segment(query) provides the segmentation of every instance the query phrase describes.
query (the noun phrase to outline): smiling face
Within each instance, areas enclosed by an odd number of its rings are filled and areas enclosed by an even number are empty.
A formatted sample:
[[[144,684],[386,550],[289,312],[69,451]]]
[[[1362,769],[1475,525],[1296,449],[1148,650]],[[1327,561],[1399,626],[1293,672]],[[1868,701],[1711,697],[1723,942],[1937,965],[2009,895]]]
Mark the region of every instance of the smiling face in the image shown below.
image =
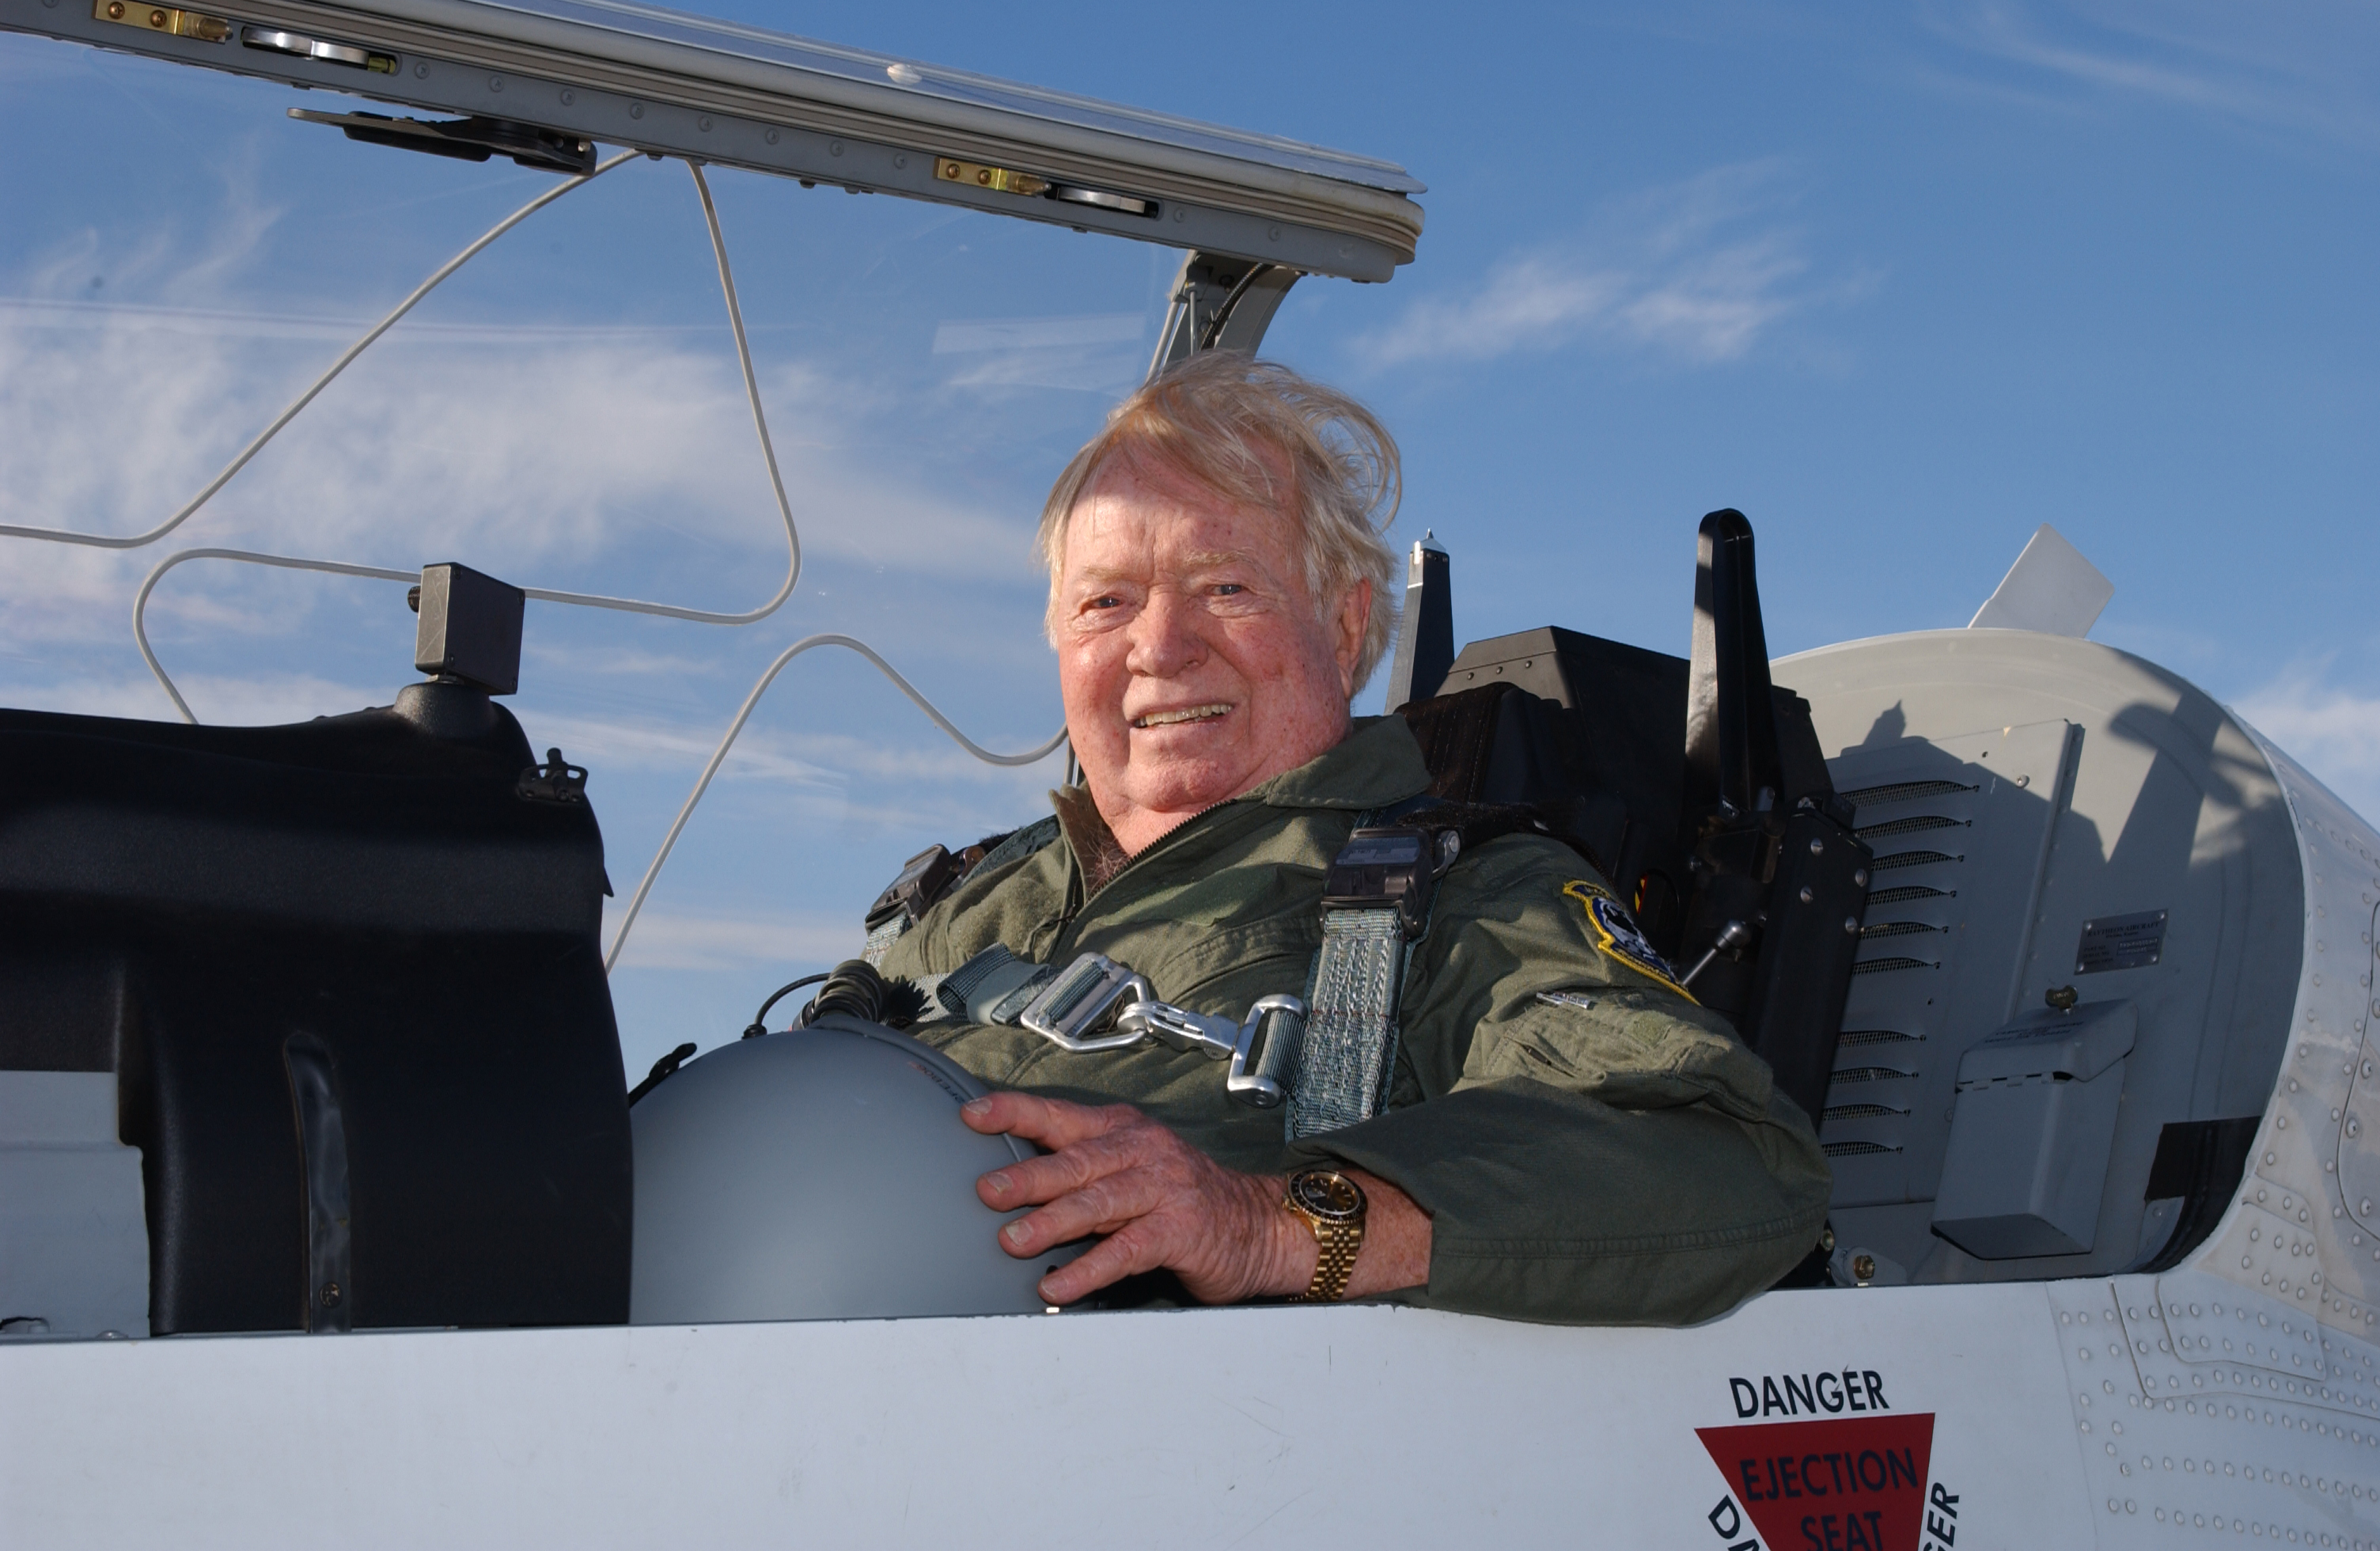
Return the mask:
[[[1117,455],[1095,474],[1068,520],[1050,615],[1069,734],[1099,809],[1126,854],[1135,854],[1183,821],[1325,753],[1343,738],[1372,591],[1364,580],[1324,611],[1308,588],[1288,517],[1232,504],[1172,470]]]

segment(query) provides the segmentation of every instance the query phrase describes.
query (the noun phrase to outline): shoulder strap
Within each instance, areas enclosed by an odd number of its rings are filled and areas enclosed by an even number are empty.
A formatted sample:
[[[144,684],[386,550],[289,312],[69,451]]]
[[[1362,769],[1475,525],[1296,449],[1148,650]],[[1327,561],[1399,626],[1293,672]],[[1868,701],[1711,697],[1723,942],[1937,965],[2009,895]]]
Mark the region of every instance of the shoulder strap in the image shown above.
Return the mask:
[[[1556,838],[1533,806],[1453,803],[1427,794],[1363,814],[1327,875],[1322,908],[1323,938],[1310,967],[1305,997],[1309,1011],[1293,1065],[1284,1130],[1291,1140],[1358,1123],[1384,1109],[1394,1074],[1402,995],[1412,951],[1429,928],[1437,884],[1463,852],[1505,835],[1530,832]]]
[[[1412,944],[1426,932],[1436,883],[1461,847],[1460,832],[1425,827],[1423,821],[1449,806],[1427,796],[1363,814],[1327,873],[1322,904],[1323,938],[1311,964],[1305,988],[1306,1022],[1294,1056],[1284,1118],[1284,1133],[1290,1141],[1361,1122],[1384,1109],[1393,1077],[1398,1037],[1397,1014]]]
[[[1054,813],[985,843],[989,848],[970,870],[990,870],[1032,855],[1054,842],[1060,835],[1060,823]]]
[[[909,859],[894,880],[879,895],[865,917],[867,935],[863,956],[871,964],[879,964],[890,947],[956,885],[976,872],[1001,866],[1032,854],[1055,841],[1061,830],[1053,815],[1008,833],[991,835],[956,854],[937,843]]]

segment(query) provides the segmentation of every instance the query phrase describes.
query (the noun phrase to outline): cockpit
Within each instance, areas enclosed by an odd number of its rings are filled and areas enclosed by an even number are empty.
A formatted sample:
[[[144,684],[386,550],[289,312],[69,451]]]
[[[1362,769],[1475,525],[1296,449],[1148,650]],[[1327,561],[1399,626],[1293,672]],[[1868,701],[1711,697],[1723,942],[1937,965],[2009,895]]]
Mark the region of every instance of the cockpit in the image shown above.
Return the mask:
[[[774,876],[832,869],[927,826],[961,842],[1007,827],[1057,760],[1022,547],[979,513],[1018,498],[1118,390],[1199,351],[1256,350],[1328,281],[1385,282],[1419,238],[1418,182],[1387,164],[620,6],[447,6],[431,21],[287,6],[273,27],[195,9],[55,11],[53,34],[370,99],[372,107],[290,115],[424,200],[456,161],[512,163],[523,204],[452,258],[368,249],[356,264],[431,277],[295,396],[157,528],[12,521],[10,543],[140,551],[141,650],[185,720],[2,712],[0,1069],[1,1153],[75,1155],[38,1198],[89,1207],[43,1254],[37,1303],[0,1310],[55,1335],[625,1324],[631,1318],[643,1106],[706,1081],[682,1043],[730,1050],[776,968],[859,929]],[[1750,519],[1725,509],[1701,519],[1694,571],[1677,576],[1683,657],[1599,637],[1589,617],[1463,641],[1464,570],[1435,539],[1414,545],[1386,709],[1411,723],[1447,800],[1519,806],[1620,886],[1652,947],[1737,1028],[1817,1127],[1836,1178],[1832,1217],[1794,1286],[2047,1279],[2164,1268],[2206,1242],[2228,1204],[2286,1055],[2308,899],[2273,750],[2180,678],[2079,639],[2075,558],[2046,545],[1980,627],[1768,658]],[[326,715],[239,727],[184,586],[205,568],[237,568],[254,614],[344,624],[298,630],[315,683],[381,684],[409,637],[420,680],[363,710],[285,679],[264,697]],[[861,1031],[794,1086],[892,1081],[926,1113],[965,1090],[959,1076]],[[606,225],[668,219],[724,310],[604,270]],[[422,299],[493,264],[546,288],[556,321],[444,320]],[[308,512],[235,548],[164,539],[258,486]],[[729,671],[669,665],[695,633],[769,618],[801,584],[807,636],[726,648]],[[268,351],[329,325],[161,312],[126,326]],[[743,1317],[1010,1309],[883,1303],[906,1264]],[[648,757],[689,699],[722,728],[691,795]],[[493,512],[472,483],[497,446],[538,468],[544,505]],[[605,845],[612,789],[658,833],[650,864]],[[703,850],[780,856],[715,888],[677,886]],[[558,321],[605,285],[637,297],[608,334]],[[606,592],[570,563],[590,547],[634,562],[638,594]],[[834,775],[805,749],[855,723],[879,740]],[[856,1212],[814,1242],[847,1265],[882,1214]],[[748,563],[734,597],[697,560],[715,550]],[[617,645],[622,614],[659,620],[645,645]],[[704,497],[687,515],[672,485],[696,465]],[[302,412],[328,434],[273,442]]]

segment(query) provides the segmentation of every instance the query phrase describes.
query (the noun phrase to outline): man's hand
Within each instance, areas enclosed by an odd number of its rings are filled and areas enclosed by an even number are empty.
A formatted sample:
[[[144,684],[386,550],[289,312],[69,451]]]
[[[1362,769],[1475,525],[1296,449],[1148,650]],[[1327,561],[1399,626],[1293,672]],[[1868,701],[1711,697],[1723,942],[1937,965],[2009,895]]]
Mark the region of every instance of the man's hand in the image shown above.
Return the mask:
[[[1052,1151],[981,1176],[978,1197],[992,1209],[1041,1208],[1003,1227],[999,1237],[1006,1254],[1024,1259],[1087,1235],[1103,1236],[1087,1253],[1044,1277],[1039,1292],[1050,1304],[1067,1304],[1126,1276],[1162,1267],[1173,1269],[1193,1297],[1213,1304],[1304,1291],[1319,1256],[1311,1230],[1281,1206],[1285,1181],[1229,1169],[1126,1104],[1096,1108],[1003,1091],[963,1106],[962,1118],[978,1133],[1014,1134]],[[1369,1176],[1357,1176],[1369,1200],[1366,1240],[1349,1291],[1355,1294],[1427,1282],[1429,1220],[1402,1191]]]

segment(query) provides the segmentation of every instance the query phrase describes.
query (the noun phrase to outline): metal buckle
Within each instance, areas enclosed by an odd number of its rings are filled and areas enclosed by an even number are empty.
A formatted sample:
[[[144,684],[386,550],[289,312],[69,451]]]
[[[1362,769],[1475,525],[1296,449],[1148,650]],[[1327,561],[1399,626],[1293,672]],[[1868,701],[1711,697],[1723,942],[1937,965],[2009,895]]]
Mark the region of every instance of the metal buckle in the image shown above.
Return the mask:
[[[1252,1005],[1238,1029],[1225,1085],[1228,1094],[1255,1109],[1273,1109],[1283,1103],[1289,1095],[1281,1078],[1294,1069],[1309,1009],[1300,997],[1276,993],[1261,998]],[[1276,1014],[1285,1021],[1268,1036],[1261,1056],[1254,1052],[1256,1038]],[[1252,1057],[1257,1069],[1250,1071]]]
[[[1198,1013],[1147,997],[1125,1008],[1117,1018],[1118,1030],[1131,1029],[1181,1051],[1196,1051],[1210,1059],[1222,1060],[1232,1057],[1241,1034],[1240,1026],[1226,1018]]]
[[[1241,1102],[1258,1109],[1277,1108],[1288,1097],[1281,1077],[1293,1064],[1307,1009],[1300,997],[1276,993],[1258,999],[1237,1024],[1221,1016],[1201,1014],[1151,999],[1134,1002],[1118,1015],[1117,1029],[1140,1031],[1179,1050],[1194,1050],[1213,1060],[1228,1060],[1225,1090]],[[1292,1033],[1283,1033],[1278,1024],[1268,1036],[1269,1021],[1280,1015],[1295,1019]],[[1266,1038],[1261,1054],[1257,1048],[1260,1036]]]
[[[1017,1018],[1018,1024],[1074,1053],[1125,1048],[1151,1037],[1174,1049],[1230,1062],[1225,1089],[1242,1102],[1259,1109],[1276,1108],[1288,1097],[1281,1076],[1293,1067],[1307,1006],[1296,996],[1275,994],[1258,999],[1241,1021],[1193,1012],[1156,1000],[1147,978],[1099,954],[1085,952],[1041,990]],[[1276,1024],[1259,1053],[1257,1043],[1273,1018],[1294,1018],[1288,1034]],[[1111,1033],[1092,1034],[1121,1002]]]
[[[1018,1024],[1070,1051],[1080,1053],[1124,1048],[1138,1042],[1145,1035],[1140,1028],[1123,1029],[1103,1036],[1090,1036],[1118,1001],[1131,996],[1139,1006],[1154,1000],[1147,979],[1098,953],[1084,953],[1072,963],[1036,996],[1018,1017]]]

